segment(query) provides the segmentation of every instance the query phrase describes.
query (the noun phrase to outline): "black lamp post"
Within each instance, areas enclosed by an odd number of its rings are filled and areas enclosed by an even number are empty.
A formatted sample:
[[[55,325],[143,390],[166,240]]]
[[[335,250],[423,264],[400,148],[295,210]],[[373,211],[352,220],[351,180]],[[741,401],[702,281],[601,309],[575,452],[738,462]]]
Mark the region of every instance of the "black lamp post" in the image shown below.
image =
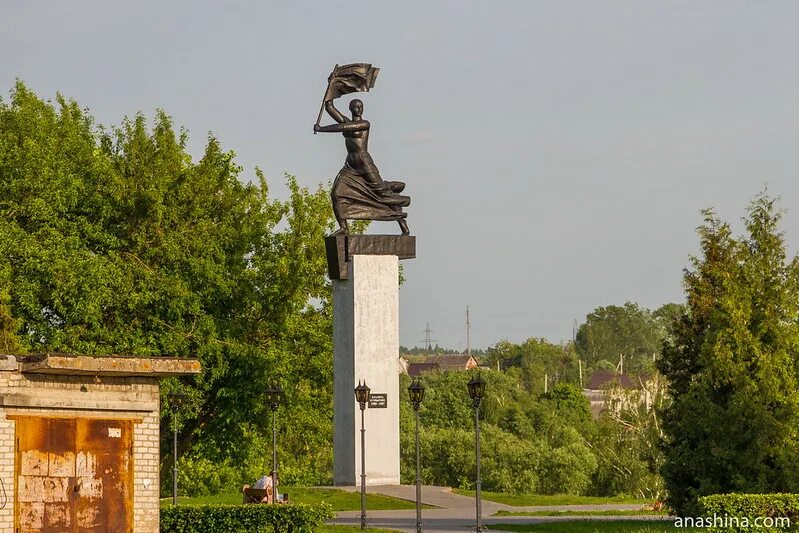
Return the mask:
[[[273,505],[276,501],[277,493],[277,466],[276,443],[276,410],[280,403],[284,391],[277,385],[271,385],[265,390],[267,403],[268,403],[272,412],[273,440],[273,458],[272,481],[272,489],[273,493],[272,500]]]
[[[356,401],[359,403],[361,412],[361,518],[360,516],[361,530],[366,529],[365,491],[365,482],[366,478],[365,469],[365,437],[364,414],[365,409],[370,397],[370,390],[365,381],[362,384],[359,380],[359,385],[354,390]]]
[[[185,394],[181,393],[170,392],[167,396],[169,403],[169,407],[172,415],[173,435],[173,505],[177,505],[178,472],[177,459],[178,461],[177,444],[178,430],[177,417],[180,406],[185,398]]]
[[[481,401],[485,394],[485,389],[486,383],[478,372],[477,376],[472,378],[467,385],[470,398],[471,397],[475,415],[475,436],[476,466],[476,527],[475,529],[478,533],[482,531],[481,526],[481,485],[480,462],[481,461],[480,440],[479,408]]]
[[[424,397],[425,389],[417,377],[408,388],[409,396],[415,412],[415,437],[416,459],[416,506],[417,520],[416,525],[417,533],[422,533],[421,516],[421,489],[420,466],[419,424],[419,408]]]

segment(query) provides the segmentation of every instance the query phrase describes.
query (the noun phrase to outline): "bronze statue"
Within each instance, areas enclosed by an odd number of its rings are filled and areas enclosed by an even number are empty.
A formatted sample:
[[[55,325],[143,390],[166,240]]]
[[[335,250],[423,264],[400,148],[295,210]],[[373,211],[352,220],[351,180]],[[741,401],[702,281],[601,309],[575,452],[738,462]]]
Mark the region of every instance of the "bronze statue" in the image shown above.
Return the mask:
[[[347,219],[397,221],[404,236],[410,234],[406,221],[407,214],[401,209],[410,205],[410,197],[400,194],[406,185],[399,181],[384,181],[368,151],[370,123],[363,119],[363,102],[356,98],[348,105],[353,118],[349,119],[335,108],[333,100],[341,95],[359,91],[367,91],[373,87],[379,69],[373,67],[369,64],[352,64],[335,67],[328,79],[328,88],[324,97],[323,108],[337,123],[320,127],[321,111],[313,132],[343,133],[348,157],[334,181],[331,195],[334,213],[340,228],[333,235],[348,234]]]

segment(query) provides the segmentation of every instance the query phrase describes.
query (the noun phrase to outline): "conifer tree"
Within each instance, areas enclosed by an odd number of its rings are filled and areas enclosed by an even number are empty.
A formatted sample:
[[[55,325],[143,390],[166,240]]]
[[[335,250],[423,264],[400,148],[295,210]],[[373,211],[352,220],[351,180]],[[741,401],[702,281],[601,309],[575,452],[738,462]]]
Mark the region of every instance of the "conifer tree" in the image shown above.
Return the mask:
[[[693,268],[685,271],[684,280],[688,311],[674,323],[674,335],[667,340],[658,367],[668,380],[671,403],[664,411],[665,463],[662,471],[672,507],[682,514],[692,513],[697,497],[715,493],[744,492],[754,493],[799,491],[799,392],[797,388],[799,341],[799,261],[786,259],[784,236],[778,228],[782,213],[775,209],[775,199],[761,193],[750,205],[745,221],[747,236],[735,239],[730,227],[710,210],[704,211],[704,224],[698,229],[702,256],[692,259]]]

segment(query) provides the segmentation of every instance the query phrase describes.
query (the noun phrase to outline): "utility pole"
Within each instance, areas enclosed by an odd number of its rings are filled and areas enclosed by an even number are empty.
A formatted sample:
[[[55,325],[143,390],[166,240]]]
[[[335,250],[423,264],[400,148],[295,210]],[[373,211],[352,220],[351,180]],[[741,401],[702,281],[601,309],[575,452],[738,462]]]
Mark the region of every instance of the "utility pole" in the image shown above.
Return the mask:
[[[425,334],[425,338],[418,342],[423,342],[428,352],[432,352],[432,343],[437,341],[432,338],[433,329],[432,331],[429,326],[429,322],[428,322],[425,329],[423,330]]]
[[[466,323],[467,345],[467,355],[471,355],[471,351],[470,346],[471,348],[470,337],[470,319],[469,308],[467,304],[466,309]]]
[[[573,323],[572,349],[577,353],[576,346],[576,335],[578,327],[576,318]],[[583,377],[582,362],[578,355],[578,361],[579,373],[580,387],[583,388]]]

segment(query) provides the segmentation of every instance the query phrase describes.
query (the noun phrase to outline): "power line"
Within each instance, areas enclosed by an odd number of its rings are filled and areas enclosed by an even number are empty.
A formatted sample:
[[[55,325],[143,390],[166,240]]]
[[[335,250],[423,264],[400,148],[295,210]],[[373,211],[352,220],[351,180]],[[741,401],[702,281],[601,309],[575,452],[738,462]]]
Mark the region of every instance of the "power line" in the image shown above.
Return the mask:
[[[432,333],[435,332],[429,328],[429,321],[423,331],[425,334],[425,338],[417,342],[424,342],[425,346],[428,351],[432,351],[432,343],[439,341],[432,339]]]

